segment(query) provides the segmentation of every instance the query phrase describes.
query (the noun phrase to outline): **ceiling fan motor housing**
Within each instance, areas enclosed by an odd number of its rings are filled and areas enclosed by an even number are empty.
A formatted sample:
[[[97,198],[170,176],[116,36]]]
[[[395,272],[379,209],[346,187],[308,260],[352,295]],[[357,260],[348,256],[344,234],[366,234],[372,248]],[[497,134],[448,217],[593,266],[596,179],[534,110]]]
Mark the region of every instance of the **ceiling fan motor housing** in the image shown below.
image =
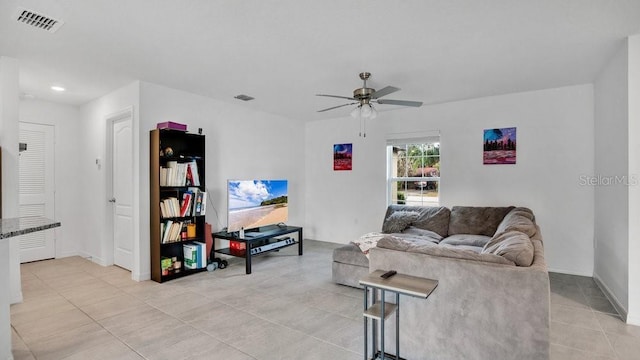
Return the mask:
[[[353,97],[361,102],[361,104],[368,104],[371,98],[371,95],[376,91],[374,90],[376,89],[363,87],[364,88],[358,88],[353,91]]]

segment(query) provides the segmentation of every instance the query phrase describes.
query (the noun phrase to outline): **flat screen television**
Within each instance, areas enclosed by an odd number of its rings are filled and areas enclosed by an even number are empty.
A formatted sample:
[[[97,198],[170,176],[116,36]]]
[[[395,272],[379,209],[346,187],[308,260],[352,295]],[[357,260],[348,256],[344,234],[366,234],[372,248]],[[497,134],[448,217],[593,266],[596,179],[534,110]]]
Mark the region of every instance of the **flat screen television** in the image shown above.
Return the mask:
[[[229,180],[227,188],[228,201],[227,232],[255,230],[277,224],[284,223],[288,220],[288,180]]]

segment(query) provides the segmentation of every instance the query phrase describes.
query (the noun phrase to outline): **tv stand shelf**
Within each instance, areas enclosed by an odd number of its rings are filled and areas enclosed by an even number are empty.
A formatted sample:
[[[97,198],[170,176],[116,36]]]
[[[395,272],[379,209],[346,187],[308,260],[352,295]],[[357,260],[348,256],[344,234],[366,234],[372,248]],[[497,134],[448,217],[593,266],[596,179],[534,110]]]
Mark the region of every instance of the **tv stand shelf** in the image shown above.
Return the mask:
[[[303,228],[294,226],[279,226],[268,231],[262,235],[241,238],[237,232],[234,233],[222,232],[213,233],[213,246],[211,250],[211,258],[215,252],[232,256],[245,258],[246,274],[251,274],[251,259],[255,256],[285,248],[298,244],[298,256],[303,255]],[[244,249],[234,249],[230,248],[215,249],[215,238],[232,241],[244,245]],[[297,240],[290,237],[284,238],[279,237],[297,232]]]

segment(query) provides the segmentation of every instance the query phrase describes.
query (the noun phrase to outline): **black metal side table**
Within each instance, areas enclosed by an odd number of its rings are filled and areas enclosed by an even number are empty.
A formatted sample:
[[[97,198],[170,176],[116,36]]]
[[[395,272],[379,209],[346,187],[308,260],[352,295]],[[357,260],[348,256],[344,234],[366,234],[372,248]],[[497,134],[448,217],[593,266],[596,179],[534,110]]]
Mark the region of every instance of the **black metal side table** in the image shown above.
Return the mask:
[[[423,298],[427,298],[438,285],[438,281],[419,277],[401,274],[397,274],[386,279],[379,277],[387,271],[381,270],[376,270],[358,282],[364,287],[364,359],[368,360],[368,323],[370,318],[372,321],[372,360],[400,359],[399,332],[399,322],[400,294]],[[385,319],[395,311],[396,317],[396,333],[395,337],[396,343],[396,352],[395,357],[385,352]],[[385,291],[391,292],[395,294],[395,303],[385,302]],[[380,348],[378,351],[377,330],[377,321],[380,321]],[[370,304],[369,297],[368,293],[371,287],[372,293]],[[380,291],[380,301],[377,300],[377,292]]]

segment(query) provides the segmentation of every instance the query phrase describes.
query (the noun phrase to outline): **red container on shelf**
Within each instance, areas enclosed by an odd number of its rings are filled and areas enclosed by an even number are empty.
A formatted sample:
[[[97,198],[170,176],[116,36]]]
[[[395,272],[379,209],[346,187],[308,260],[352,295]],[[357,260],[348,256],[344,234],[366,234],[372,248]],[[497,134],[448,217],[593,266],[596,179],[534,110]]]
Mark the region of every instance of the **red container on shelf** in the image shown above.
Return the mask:
[[[242,242],[230,240],[230,249],[235,251],[246,250],[246,243],[244,242]]]

